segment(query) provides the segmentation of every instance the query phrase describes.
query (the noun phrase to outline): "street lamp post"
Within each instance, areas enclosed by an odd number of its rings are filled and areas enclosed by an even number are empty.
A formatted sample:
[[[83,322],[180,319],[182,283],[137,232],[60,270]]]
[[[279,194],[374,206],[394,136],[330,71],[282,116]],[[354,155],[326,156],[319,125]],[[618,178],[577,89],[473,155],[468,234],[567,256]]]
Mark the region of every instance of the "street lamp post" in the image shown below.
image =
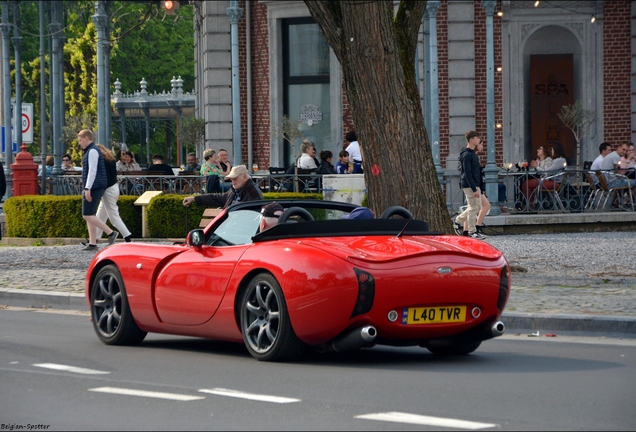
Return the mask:
[[[3,109],[4,117],[3,122],[5,126],[4,135],[6,145],[5,150],[5,159],[6,169],[4,170],[6,177],[7,197],[12,197],[12,186],[11,165],[13,161],[11,125],[11,92],[10,69],[10,52],[9,35],[12,27],[9,23],[9,6],[8,2],[2,2],[2,22],[0,25],[0,30],[2,33],[3,55],[3,102]]]
[[[97,30],[97,91],[98,99],[97,103],[98,111],[98,143],[108,146],[106,121],[105,102],[106,98],[104,82],[105,82],[105,66],[104,57],[106,38],[107,15],[105,13],[105,0],[99,0],[95,2],[95,14],[91,18]]]
[[[487,92],[487,164],[484,170],[486,181],[486,192],[490,202],[496,204],[491,206],[490,215],[500,215],[500,210],[498,204],[498,175],[499,169],[496,164],[495,155],[495,100],[494,77],[494,30],[493,17],[497,2],[494,0],[483,0],[482,5],[486,14],[486,60],[487,74],[486,78]]]

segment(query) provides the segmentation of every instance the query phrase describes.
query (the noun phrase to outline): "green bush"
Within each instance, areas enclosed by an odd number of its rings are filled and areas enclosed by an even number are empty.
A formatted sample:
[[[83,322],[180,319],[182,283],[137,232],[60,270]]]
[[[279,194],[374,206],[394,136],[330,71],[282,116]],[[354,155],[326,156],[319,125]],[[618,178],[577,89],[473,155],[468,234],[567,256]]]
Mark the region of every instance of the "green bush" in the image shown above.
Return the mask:
[[[74,238],[87,237],[88,233],[86,223],[82,217],[82,196],[26,195],[7,199],[4,205],[7,229],[6,237],[43,238],[67,237]],[[131,196],[120,196],[118,203],[120,215],[134,237],[141,237],[141,208],[133,205],[137,197]]]

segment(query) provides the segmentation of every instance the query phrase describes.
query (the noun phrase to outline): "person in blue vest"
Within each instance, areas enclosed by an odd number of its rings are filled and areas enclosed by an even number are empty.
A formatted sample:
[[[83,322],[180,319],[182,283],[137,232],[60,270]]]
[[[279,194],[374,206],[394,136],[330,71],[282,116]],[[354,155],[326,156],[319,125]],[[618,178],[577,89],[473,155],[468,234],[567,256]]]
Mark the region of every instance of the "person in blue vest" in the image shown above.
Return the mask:
[[[104,222],[95,215],[98,206],[103,196],[108,185],[105,163],[103,156],[93,141],[93,134],[91,130],[85,129],[78,133],[78,142],[84,153],[82,167],[82,175],[84,187],[82,205],[82,214],[87,223],[89,235],[89,243],[82,249],[86,251],[97,251],[97,241],[96,230],[98,228],[107,233],[108,239],[108,245],[112,245],[115,241],[119,233],[113,230]]]

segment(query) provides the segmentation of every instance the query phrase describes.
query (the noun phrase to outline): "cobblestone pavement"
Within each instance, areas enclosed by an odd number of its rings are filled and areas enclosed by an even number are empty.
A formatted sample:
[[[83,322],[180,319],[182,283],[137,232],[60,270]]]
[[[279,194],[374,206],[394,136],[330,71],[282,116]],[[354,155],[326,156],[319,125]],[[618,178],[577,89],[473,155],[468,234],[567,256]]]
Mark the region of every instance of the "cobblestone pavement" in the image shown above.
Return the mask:
[[[503,250],[513,269],[512,288],[506,311],[547,314],[584,314],[634,317],[636,313],[636,251],[634,247],[626,248],[619,245],[613,250],[606,250],[601,258],[590,246],[589,237],[570,235],[570,243],[585,240],[580,246],[568,244],[576,251],[574,256],[569,253],[552,253],[549,245],[543,241],[525,244],[518,248],[506,245],[511,242],[507,237],[518,243],[529,237],[536,241],[536,236],[492,236],[487,241]],[[79,251],[79,246],[0,247],[0,288],[83,293],[86,270],[93,254]],[[636,233],[633,234],[629,241],[636,241]],[[541,245],[534,250],[534,243]]]

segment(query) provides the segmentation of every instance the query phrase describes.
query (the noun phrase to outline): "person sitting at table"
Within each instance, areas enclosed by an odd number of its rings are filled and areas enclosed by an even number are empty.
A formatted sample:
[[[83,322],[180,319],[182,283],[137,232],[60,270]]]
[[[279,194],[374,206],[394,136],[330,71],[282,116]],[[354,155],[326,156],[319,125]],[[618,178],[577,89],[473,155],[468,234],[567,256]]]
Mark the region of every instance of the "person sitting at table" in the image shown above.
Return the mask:
[[[229,162],[228,158],[228,154],[227,150],[223,149],[219,149],[218,154],[218,164],[222,170],[224,176],[227,176],[230,172],[232,168],[232,164]]]
[[[134,155],[131,151],[125,150],[119,150],[117,154],[117,159],[116,168],[118,172],[136,171],[140,171],[141,169],[139,165],[135,160]]]
[[[262,200],[263,196],[261,190],[253,182],[249,176],[249,172],[244,165],[232,167],[232,171],[225,177],[233,182],[230,190],[224,193],[210,193],[201,195],[186,197],[182,202],[185,207],[189,206],[193,203],[203,207],[220,207],[224,209],[236,203],[258,200]]]
[[[314,143],[306,140],[301,144],[301,149],[302,153],[300,157],[297,161],[296,166],[301,169],[305,169],[314,170],[318,168],[316,163],[315,158],[316,151]]]
[[[331,151],[327,150],[320,151],[320,159],[321,161],[317,171],[318,174],[336,174],[336,171],[331,163],[333,155]]]
[[[156,154],[152,156],[153,165],[147,168],[147,173],[151,175],[158,175],[173,176],[174,173],[170,165],[164,163],[164,159],[162,155]]]
[[[353,172],[353,163],[349,163],[349,154],[346,150],[342,150],[339,154],[339,160],[336,165],[335,169],[337,174],[349,174]]]
[[[548,147],[540,146],[537,150],[537,157],[536,161],[537,163],[537,167],[544,170],[549,167],[552,163],[552,158],[548,154],[550,151]]]
[[[54,156],[50,155],[46,157],[45,162],[45,170],[46,176],[51,176],[54,164]],[[38,166],[38,176],[40,176],[42,171],[41,166]]]
[[[531,160],[531,166],[537,170],[541,175],[542,178],[538,179],[532,178],[523,182],[521,186],[521,192],[528,201],[537,187],[540,185],[546,189],[555,190],[560,182],[558,179],[550,179],[546,180],[545,178],[564,170],[566,165],[567,165],[562,144],[554,142],[551,149],[552,164],[548,167],[544,169],[540,169],[536,160]]]
[[[636,167],[636,161],[635,148],[633,143],[630,143],[626,157],[628,162],[628,166],[627,168],[628,170],[626,175],[631,179],[635,179]]]
[[[214,149],[206,149],[203,154],[204,159],[205,161],[203,165],[200,169],[200,173],[205,179],[205,185],[204,192],[221,192],[221,188],[220,185],[224,178],[222,169],[218,165],[218,158]],[[213,179],[212,176],[216,176],[216,179]]]
[[[62,169],[65,171],[74,172],[76,171],[74,166],[72,162],[71,156],[69,154],[65,154],[62,159]]]
[[[625,177],[626,171],[621,169],[621,160],[628,152],[628,143],[623,143],[618,146],[616,150],[606,156],[601,164],[601,170],[605,171],[605,177],[610,188],[618,188],[625,187],[636,188],[636,181]],[[636,195],[636,190],[631,192]]]
[[[202,167],[198,164],[196,154],[194,153],[189,153],[188,152],[186,162],[187,160],[187,164],[184,169],[184,172],[197,173],[199,173]]]

